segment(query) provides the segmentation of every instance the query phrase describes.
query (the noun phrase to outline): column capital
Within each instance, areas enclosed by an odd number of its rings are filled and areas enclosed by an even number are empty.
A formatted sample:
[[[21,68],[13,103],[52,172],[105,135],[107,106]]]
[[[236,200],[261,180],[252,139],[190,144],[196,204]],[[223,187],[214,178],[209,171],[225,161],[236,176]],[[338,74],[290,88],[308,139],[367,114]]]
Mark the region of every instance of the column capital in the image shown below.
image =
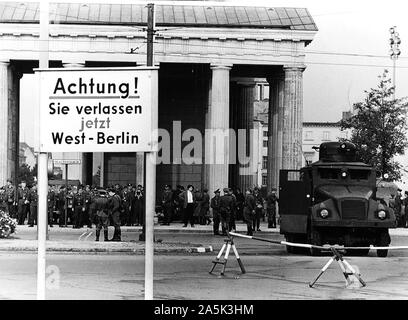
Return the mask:
[[[63,67],[66,68],[83,68],[85,67],[85,63],[73,62],[69,62],[65,63],[62,63]]]
[[[285,65],[284,64],[283,69],[286,73],[288,71],[303,72],[306,68],[306,66],[304,65]]]
[[[0,60],[0,66],[9,66],[10,65],[10,61],[6,60]]]
[[[231,64],[211,64],[210,67],[210,69],[215,70],[229,70],[231,69],[233,65]]]

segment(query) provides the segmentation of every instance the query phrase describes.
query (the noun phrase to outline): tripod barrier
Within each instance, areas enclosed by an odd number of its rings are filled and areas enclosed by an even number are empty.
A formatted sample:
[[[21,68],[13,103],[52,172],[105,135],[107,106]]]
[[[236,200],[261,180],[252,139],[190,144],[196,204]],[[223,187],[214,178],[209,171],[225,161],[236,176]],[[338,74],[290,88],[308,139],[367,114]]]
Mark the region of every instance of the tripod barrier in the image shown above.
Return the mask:
[[[86,240],[91,236],[93,232],[91,230],[87,230],[85,231],[79,236],[78,240],[82,240],[82,239]]]
[[[224,275],[228,259],[229,254],[231,249],[232,248],[239,265],[242,273],[243,274],[247,273],[242,262],[240,258],[231,234],[227,230],[227,239],[224,240],[225,242],[222,247],[220,251],[213,262],[212,261],[213,265],[209,273],[212,274],[216,266],[219,264],[223,265],[220,275]],[[224,251],[225,249],[225,255],[223,260],[220,260]]]
[[[228,239],[224,240],[226,242],[221,249],[215,261],[213,261],[214,265],[210,272],[211,273],[217,263],[223,263],[224,263],[224,267],[220,275],[224,275],[226,261],[225,262],[220,262],[219,260],[228,242],[233,243],[233,237],[239,237],[281,245],[303,248],[331,251],[333,255],[320,271],[316,278],[308,284],[311,289],[334,261],[338,263],[346,282],[346,287],[348,287],[357,284],[362,287],[367,286],[363,279],[362,279],[357,266],[353,266],[344,259],[343,254],[339,251],[349,250],[364,249],[387,250],[401,250],[408,249],[408,246],[385,246],[379,247],[371,245],[366,247],[351,247],[335,245],[327,245],[321,246],[309,244],[295,243],[285,241],[273,240],[241,234],[234,232],[228,232]],[[241,267],[240,259],[237,258],[240,264]],[[225,257],[228,257],[227,253]]]

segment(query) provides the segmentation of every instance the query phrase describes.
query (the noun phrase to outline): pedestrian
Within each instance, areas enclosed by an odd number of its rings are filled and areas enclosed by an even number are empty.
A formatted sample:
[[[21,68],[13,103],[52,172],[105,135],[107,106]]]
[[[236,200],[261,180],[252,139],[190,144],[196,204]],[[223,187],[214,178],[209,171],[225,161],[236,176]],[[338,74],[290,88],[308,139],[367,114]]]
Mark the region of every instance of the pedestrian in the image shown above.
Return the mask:
[[[246,191],[246,192],[243,211],[243,219],[247,226],[247,235],[253,236],[253,230],[252,226],[254,217],[255,215],[255,208],[256,204],[255,203],[255,199],[250,188],[249,187]]]
[[[113,223],[114,229],[114,234],[111,240],[109,241],[115,241],[120,242],[121,240],[121,229],[120,216],[122,204],[121,203],[121,198],[119,194],[120,190],[116,187],[115,189],[110,189],[109,192],[109,207],[111,211],[111,215]]]
[[[164,192],[163,190],[162,197],[162,204],[163,212],[164,216],[162,225],[170,225],[170,223],[173,211],[173,194],[172,189],[170,185],[165,185]]]
[[[219,235],[219,227],[221,219],[219,210],[220,208],[220,190],[218,189],[214,191],[215,196],[211,199],[211,204],[213,219],[213,231],[214,235]]]
[[[108,206],[109,202],[107,197],[106,194],[99,193],[98,191],[95,191],[95,194],[93,200],[95,210],[96,226],[96,237],[95,241],[99,241],[100,233],[100,232],[103,227],[104,231],[104,241],[109,241],[108,238],[108,217],[109,213],[108,210]]]
[[[230,189],[228,188],[224,188],[223,191],[224,195],[220,197],[220,204],[219,208],[221,220],[222,228],[222,235],[227,235],[227,231],[229,230],[230,224],[230,220],[231,216],[232,208],[234,204],[234,199],[230,193]]]
[[[27,187],[26,182],[27,181],[23,180],[21,182],[21,186],[18,190],[18,224],[20,225],[24,225],[25,220],[29,211],[29,203],[28,198],[29,190]]]
[[[276,190],[277,189],[273,188],[266,198],[267,213],[268,221],[268,228],[276,228],[276,212],[277,208],[278,198],[276,195]]]
[[[196,198],[194,192],[193,194],[194,188],[192,185],[187,185],[187,190],[183,191],[180,195],[180,199],[182,200],[183,206],[184,217],[183,218],[184,223],[183,227],[187,227],[188,222],[190,222],[192,228],[193,226],[194,228],[194,213],[196,202]]]
[[[263,212],[263,199],[261,195],[258,187],[255,187],[254,190],[254,195],[256,206],[255,211],[255,215],[253,221],[253,231],[258,230],[256,231],[261,231],[260,226],[260,222]]]
[[[35,183],[30,190],[28,194],[28,202],[30,207],[29,222],[28,220],[29,227],[34,227],[34,224],[37,224],[37,218],[38,200],[37,187]]]

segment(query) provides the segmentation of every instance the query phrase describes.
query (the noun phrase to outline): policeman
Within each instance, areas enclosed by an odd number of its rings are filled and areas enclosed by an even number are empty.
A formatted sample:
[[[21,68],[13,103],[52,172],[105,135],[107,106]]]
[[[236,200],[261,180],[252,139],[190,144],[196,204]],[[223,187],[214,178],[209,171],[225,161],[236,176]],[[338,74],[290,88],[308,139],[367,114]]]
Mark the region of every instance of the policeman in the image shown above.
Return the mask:
[[[50,184],[48,188],[47,203],[48,219],[48,223],[50,227],[53,227],[54,215],[53,217],[56,204],[56,198],[55,193]]]
[[[219,235],[219,233],[220,215],[219,209],[220,203],[220,190],[218,189],[214,191],[215,196],[211,199],[211,203],[210,205],[212,209],[213,219],[213,229],[214,235]]]
[[[12,218],[16,218],[15,205],[15,188],[13,184],[12,183],[11,179],[7,179],[7,182],[5,190],[6,190],[7,198],[7,209],[9,214]]]
[[[172,217],[173,205],[173,193],[170,185],[165,185],[165,188],[162,195],[162,204],[164,216],[164,220],[162,224],[163,225],[170,225],[171,217]]]
[[[253,236],[252,224],[253,218],[255,214],[255,208],[256,204],[255,203],[255,199],[250,189],[249,188],[246,190],[246,194],[244,202],[243,215],[244,220],[247,226],[247,235]]]
[[[6,192],[5,187],[1,187],[0,190],[0,211],[6,212],[6,213],[8,212],[7,201],[7,196]]]
[[[73,198],[74,206],[73,227],[74,228],[82,228],[83,226],[83,216],[86,208],[85,207],[85,200],[83,194],[83,189],[80,185],[77,192],[74,188],[74,192]]]
[[[21,186],[18,190],[18,224],[20,225],[24,225],[25,220],[27,216],[27,214],[29,210],[29,202],[28,198],[29,190],[27,187],[25,179],[21,181]]]
[[[37,212],[38,200],[37,187],[35,183],[30,190],[28,194],[28,199],[30,207],[30,212],[29,219],[28,224],[29,222],[29,227],[33,227],[35,223],[36,225],[37,223]]]
[[[103,226],[104,232],[104,241],[109,241],[108,238],[108,219],[109,215],[108,211],[109,207],[109,201],[106,195],[102,194],[97,191],[95,191],[94,197],[92,201],[92,204],[94,204],[95,211],[96,227],[96,237],[95,241],[99,241],[100,233],[100,232]]]
[[[83,213],[83,219],[81,223],[81,225],[85,225],[86,224],[88,228],[92,228],[92,222],[93,222],[91,214],[91,210],[92,194],[91,190],[89,185],[86,185],[85,188],[84,192],[83,190],[83,195],[85,206],[85,210]]]
[[[256,231],[261,231],[260,228],[260,221],[262,216],[263,210],[263,200],[262,196],[259,191],[259,189],[260,188],[256,187],[254,189],[254,195],[256,206],[255,211],[255,215],[253,221],[253,231],[258,230]],[[256,230],[255,228],[256,226]]]
[[[276,195],[276,188],[272,189],[270,195],[269,193],[266,199],[267,210],[268,220],[268,228],[276,228],[276,207],[278,202],[278,198]]]
[[[234,199],[230,194],[230,190],[229,188],[225,188],[223,189],[224,195],[220,197],[220,201],[219,208],[221,218],[222,228],[222,235],[227,235],[227,230],[228,232],[229,228],[230,219],[234,204]]]
[[[118,193],[118,188],[114,188],[116,189],[110,189],[109,192],[110,199],[109,200],[109,207],[111,211],[111,214],[114,227],[114,233],[113,238],[109,241],[121,241],[121,226],[120,222],[121,202],[121,198],[119,194]]]

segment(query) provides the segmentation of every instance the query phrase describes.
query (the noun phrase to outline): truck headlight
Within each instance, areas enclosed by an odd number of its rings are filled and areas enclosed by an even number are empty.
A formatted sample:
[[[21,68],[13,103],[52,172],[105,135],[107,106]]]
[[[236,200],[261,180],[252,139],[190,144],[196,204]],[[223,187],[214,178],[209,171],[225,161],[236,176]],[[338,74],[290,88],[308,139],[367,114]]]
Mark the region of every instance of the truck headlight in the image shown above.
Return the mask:
[[[378,218],[382,220],[386,218],[386,212],[384,210],[380,210],[377,212]]]
[[[319,213],[322,218],[324,219],[328,217],[329,213],[330,212],[326,209],[322,209]]]

